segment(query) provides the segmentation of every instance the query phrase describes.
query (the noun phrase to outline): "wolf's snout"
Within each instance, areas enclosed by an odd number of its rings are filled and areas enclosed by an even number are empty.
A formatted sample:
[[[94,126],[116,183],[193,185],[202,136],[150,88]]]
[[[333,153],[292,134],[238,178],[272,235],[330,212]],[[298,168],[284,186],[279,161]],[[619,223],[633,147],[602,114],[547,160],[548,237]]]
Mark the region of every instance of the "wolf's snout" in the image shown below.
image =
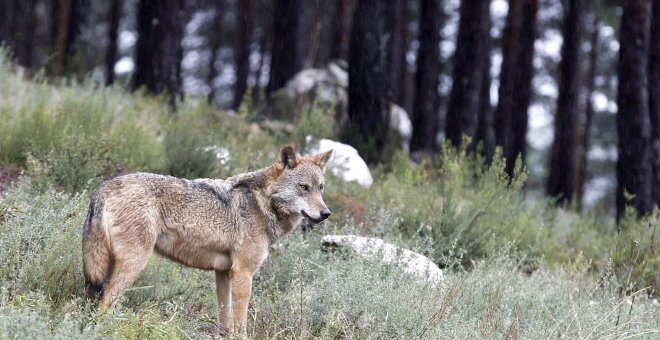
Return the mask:
[[[331,212],[328,208],[324,208],[320,213],[322,219],[324,220],[328,218],[331,214]]]

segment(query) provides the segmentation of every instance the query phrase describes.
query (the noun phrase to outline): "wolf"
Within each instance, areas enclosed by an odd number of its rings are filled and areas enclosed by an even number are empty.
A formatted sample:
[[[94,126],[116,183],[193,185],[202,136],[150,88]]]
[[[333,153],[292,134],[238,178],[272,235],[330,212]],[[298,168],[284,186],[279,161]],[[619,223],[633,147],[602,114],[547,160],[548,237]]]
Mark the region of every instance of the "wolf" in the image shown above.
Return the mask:
[[[325,185],[324,172],[333,150],[304,158],[290,145],[285,145],[279,152],[276,162],[271,166],[252,172],[244,173],[225,179],[202,179],[190,180],[148,173],[136,173],[122,176],[103,182],[92,195],[82,234],[83,268],[88,295],[101,297],[99,304],[102,309],[111,308],[136,279],[154,251],[165,257],[191,267],[215,271],[216,292],[219,309],[219,324],[223,332],[245,332],[248,305],[251,295],[253,276],[268,256],[269,246],[291,231],[305,218],[316,224],[332,215],[322,197]]]

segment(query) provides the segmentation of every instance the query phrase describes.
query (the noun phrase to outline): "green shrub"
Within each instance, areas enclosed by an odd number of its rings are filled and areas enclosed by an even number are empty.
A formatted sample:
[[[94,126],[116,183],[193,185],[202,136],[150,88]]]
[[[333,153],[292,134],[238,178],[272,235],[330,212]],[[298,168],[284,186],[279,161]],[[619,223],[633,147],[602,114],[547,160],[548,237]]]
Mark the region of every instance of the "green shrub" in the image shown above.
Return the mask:
[[[0,127],[0,162],[25,165],[29,154],[39,158],[45,158],[49,152],[75,144],[82,147],[104,145],[108,148],[115,167],[136,170],[153,170],[162,167],[162,147],[157,137],[161,132],[161,121],[168,110],[166,105],[140,95],[128,95],[125,91],[115,88],[99,88],[90,81],[82,84],[72,83],[55,86],[37,78],[32,82],[24,80],[22,76],[6,70],[6,65],[1,62],[0,73],[6,76],[0,77],[0,91],[3,99],[0,103],[0,119],[3,123]]]
[[[27,166],[27,174],[32,179],[34,188],[42,191],[52,186],[58,187],[72,193],[95,188],[103,177],[108,177],[113,174],[117,161],[112,153],[112,146],[102,138],[89,138],[83,135],[63,134],[56,145],[52,145],[50,149],[37,149],[33,155],[28,155]]]
[[[656,209],[646,217],[638,218],[636,213],[632,207],[628,207],[619,224],[619,230],[610,246],[608,267],[604,269],[612,272],[607,272],[603,275],[616,281],[621,296],[626,296],[640,289],[648,287],[648,293],[654,296],[658,295],[657,289],[660,288],[660,253],[657,248],[658,238],[658,228],[660,224],[660,210]]]

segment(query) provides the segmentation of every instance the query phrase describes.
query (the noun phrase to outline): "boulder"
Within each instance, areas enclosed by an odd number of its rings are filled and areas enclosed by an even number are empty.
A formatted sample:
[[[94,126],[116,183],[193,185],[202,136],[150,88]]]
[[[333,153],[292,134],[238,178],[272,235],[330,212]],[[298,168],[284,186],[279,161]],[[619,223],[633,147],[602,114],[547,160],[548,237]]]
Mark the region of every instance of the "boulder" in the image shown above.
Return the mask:
[[[407,249],[405,249],[376,238],[363,237],[354,235],[327,235],[322,238],[322,245],[329,248],[344,248],[349,249],[361,256],[368,258],[375,258],[380,260],[386,264],[393,264],[401,266],[405,272],[415,276],[421,280],[433,284],[440,284],[443,280],[443,273],[441,269],[427,257]]]
[[[347,64],[342,61],[332,61],[324,68],[314,68],[302,70],[289,80],[284,88],[278,90],[273,93],[265,110],[264,115],[274,119],[292,121],[296,112],[306,112],[313,105],[328,114],[336,114],[336,123],[335,134],[343,130],[348,122],[348,79]],[[406,111],[402,107],[390,103],[390,128],[398,133],[402,138],[403,143],[402,147],[406,150],[412,135],[412,123]]]
[[[324,152],[330,150],[334,150],[333,155],[326,168],[336,176],[348,182],[354,181],[364,187],[370,187],[373,182],[373,178],[369,169],[365,161],[359,155],[356,149],[349,145],[338,142],[328,139],[322,139],[315,142],[311,136],[307,136],[307,143],[306,154],[312,155]]]

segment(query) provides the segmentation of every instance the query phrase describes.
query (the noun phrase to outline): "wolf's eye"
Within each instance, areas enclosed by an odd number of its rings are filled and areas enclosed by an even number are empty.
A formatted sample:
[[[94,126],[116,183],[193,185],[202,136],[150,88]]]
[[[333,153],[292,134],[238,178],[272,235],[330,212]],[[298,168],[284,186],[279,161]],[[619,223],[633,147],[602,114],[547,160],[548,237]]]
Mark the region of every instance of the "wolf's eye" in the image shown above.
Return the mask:
[[[299,187],[300,185],[301,190],[306,191],[306,192],[310,190],[310,187],[308,185],[304,184],[300,184]]]
[[[322,183],[319,187],[319,188],[321,191],[324,190],[324,186]]]

